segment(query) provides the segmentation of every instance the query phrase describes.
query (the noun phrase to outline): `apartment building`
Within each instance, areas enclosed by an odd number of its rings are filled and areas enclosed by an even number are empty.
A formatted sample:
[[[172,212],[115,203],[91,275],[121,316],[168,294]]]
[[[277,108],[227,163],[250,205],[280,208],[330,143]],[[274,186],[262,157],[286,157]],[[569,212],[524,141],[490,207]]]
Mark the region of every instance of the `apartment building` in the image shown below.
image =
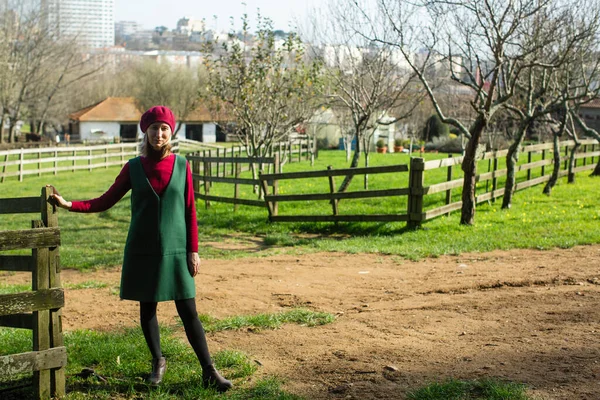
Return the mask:
[[[90,48],[104,48],[114,46],[115,33],[114,18],[114,0],[42,0],[42,6],[47,14],[48,23],[50,27],[55,27],[60,37],[66,37],[75,38],[82,46]]]

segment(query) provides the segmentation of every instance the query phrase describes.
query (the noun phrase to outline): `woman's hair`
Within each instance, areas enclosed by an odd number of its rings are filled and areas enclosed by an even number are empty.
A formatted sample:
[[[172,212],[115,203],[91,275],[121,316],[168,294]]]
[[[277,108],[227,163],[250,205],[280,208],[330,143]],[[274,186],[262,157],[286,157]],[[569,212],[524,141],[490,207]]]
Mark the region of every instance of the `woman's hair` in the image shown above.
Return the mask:
[[[141,155],[148,158],[161,159],[170,154],[172,147],[171,140],[167,143],[158,151],[153,148],[148,141],[148,135],[144,132],[142,140],[140,144],[140,148],[139,150]]]

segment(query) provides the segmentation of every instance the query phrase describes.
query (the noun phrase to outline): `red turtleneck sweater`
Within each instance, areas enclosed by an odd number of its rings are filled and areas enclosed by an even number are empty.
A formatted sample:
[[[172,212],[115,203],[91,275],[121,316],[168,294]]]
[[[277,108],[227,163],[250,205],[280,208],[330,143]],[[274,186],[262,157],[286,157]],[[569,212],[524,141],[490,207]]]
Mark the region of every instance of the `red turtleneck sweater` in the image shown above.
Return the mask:
[[[71,211],[85,213],[102,212],[114,206],[131,188],[131,185],[128,162],[122,169],[112,186],[101,196],[94,199],[83,201],[73,201]],[[176,156],[172,154],[161,160],[156,160],[146,157],[141,157],[142,166],[149,182],[157,195],[161,195],[168,185],[172,174]],[[188,252],[198,252],[198,232],[192,176],[189,163],[187,169],[186,190],[185,194],[186,210],[187,242]]]

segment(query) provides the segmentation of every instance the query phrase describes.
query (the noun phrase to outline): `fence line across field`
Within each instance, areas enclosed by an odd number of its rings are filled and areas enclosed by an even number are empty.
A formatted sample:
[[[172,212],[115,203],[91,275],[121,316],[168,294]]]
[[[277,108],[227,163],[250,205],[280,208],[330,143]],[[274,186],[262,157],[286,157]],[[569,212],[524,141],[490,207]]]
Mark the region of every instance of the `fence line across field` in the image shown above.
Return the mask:
[[[0,270],[32,272],[32,290],[20,293],[0,295],[0,326],[14,328],[29,329],[33,331],[33,351],[17,354],[0,356],[0,376],[9,376],[33,371],[33,383],[35,399],[62,398],[65,394],[65,367],[67,363],[67,354],[63,339],[62,328],[62,308],[64,304],[64,292],[61,287],[59,250],[60,234],[56,208],[48,202],[52,188],[44,187],[39,197],[0,199],[0,214],[33,213],[41,213],[41,220],[32,220],[32,230],[0,231],[0,252],[18,249],[31,249],[31,255],[0,255]]]
[[[0,183],[4,182],[6,178],[17,177],[19,181],[23,181],[24,177],[30,175],[40,176],[44,174],[51,174],[56,175],[60,172],[74,172],[80,170],[86,170],[90,171],[97,168],[107,168],[113,166],[122,166],[130,159],[136,157],[139,153],[139,143],[119,143],[121,144],[80,145],[53,147],[25,148],[0,151]],[[278,153],[281,161],[286,157],[289,162],[302,160],[302,158],[314,160],[312,140],[307,137],[300,137],[291,141],[274,144],[274,152]],[[246,154],[246,148],[242,146],[224,147],[214,144],[206,143],[185,139],[175,139],[173,143],[173,151],[178,153],[183,146],[194,151],[201,149],[207,154],[221,156],[232,156]]]
[[[418,227],[423,222],[462,208],[462,201],[453,201],[453,195],[462,189],[464,178],[452,178],[463,160],[462,156],[450,158],[426,161],[421,158],[411,158],[410,165],[402,165],[336,169],[314,171],[261,173],[258,180],[262,191],[256,200],[238,199],[238,184],[256,185],[257,180],[239,179],[239,170],[234,178],[216,178],[208,164],[215,165],[226,163],[237,165],[235,157],[212,157],[198,158],[194,176],[196,197],[208,201],[219,201],[229,203],[265,207],[272,222],[345,222],[362,221],[367,222],[406,221],[409,227]],[[551,176],[549,172],[554,164],[552,143],[524,146],[520,149],[522,164],[515,165],[515,174],[522,174],[516,178],[515,187],[517,191],[547,182]],[[476,193],[476,203],[492,201],[504,195],[506,189],[500,186],[508,172],[506,168],[499,169],[499,160],[504,162],[509,150],[485,152],[479,158]],[[406,187],[346,192],[336,192],[335,176],[341,176],[408,172]],[[564,141],[560,143],[560,169],[558,178],[593,169],[600,156],[600,146],[596,140],[584,140],[579,142],[580,147],[573,158],[573,165],[569,163],[571,150],[575,147],[575,141]],[[340,212],[340,201],[344,199],[360,199],[403,196],[407,198],[405,212],[385,214],[371,214],[351,215]],[[310,201],[316,200],[331,202],[331,215],[282,215],[278,212],[280,203]],[[280,181],[327,177],[329,192],[284,194],[279,193]],[[234,185],[234,198],[199,193],[200,183],[207,184],[218,182]],[[426,173],[436,169],[446,169],[445,180],[425,185]],[[252,158],[237,158],[238,162],[250,163]],[[206,163],[205,172],[198,167],[200,161]],[[439,193],[445,193],[439,200],[432,196]],[[257,163],[271,164],[265,160],[253,160]],[[269,194],[269,187],[274,189]],[[301,185],[290,185],[297,188]]]

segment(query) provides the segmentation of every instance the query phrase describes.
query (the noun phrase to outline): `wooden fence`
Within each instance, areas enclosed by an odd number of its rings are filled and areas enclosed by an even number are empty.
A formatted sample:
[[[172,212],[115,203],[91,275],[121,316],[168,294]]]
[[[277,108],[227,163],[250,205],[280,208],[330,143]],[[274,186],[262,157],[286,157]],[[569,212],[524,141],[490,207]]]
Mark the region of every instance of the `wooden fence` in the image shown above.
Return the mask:
[[[269,215],[269,220],[275,222],[307,222],[406,221],[409,227],[418,227],[424,221],[449,213],[462,207],[462,201],[453,201],[453,189],[462,188],[464,178],[453,179],[453,168],[460,167],[463,157],[449,157],[451,158],[426,161],[422,158],[412,158],[409,165],[401,165],[345,169],[335,170],[331,168],[324,171],[311,171],[288,173],[260,174],[260,180],[264,188],[267,183],[279,189],[281,180],[289,180],[326,177],[329,181],[329,191],[324,193],[296,194],[282,194],[275,192],[264,196]],[[521,158],[527,162],[516,166],[516,172],[525,175],[518,177],[515,190],[519,190],[543,183],[550,179],[550,168],[553,164],[552,153],[553,143],[525,146],[521,150]],[[506,158],[507,150],[483,153],[479,163],[487,164],[487,171],[479,173],[476,177],[477,181],[476,202],[479,203],[495,199],[504,195],[503,181],[498,178],[507,177],[507,168],[498,169],[499,161]],[[407,172],[407,186],[380,190],[366,190],[350,192],[337,192],[334,177],[339,176]],[[403,212],[387,214],[342,215],[339,209],[339,201],[343,199],[361,199],[406,196],[406,204],[398,202],[399,208],[403,205]],[[559,176],[593,169],[600,154],[597,141],[592,140],[581,141],[580,151],[575,156],[575,163],[570,169],[568,164],[569,154],[575,143],[571,141],[561,142],[561,169]],[[321,200],[330,202],[332,213],[328,215],[279,215],[278,205],[283,202],[303,202]],[[446,169],[446,181],[425,185],[425,173],[435,169]],[[436,199],[431,196],[442,192],[446,193],[444,199]],[[535,154],[542,160],[533,161]]]
[[[459,168],[464,157],[452,157],[445,159],[428,161],[423,164],[423,171],[443,168],[447,169],[447,181],[422,187],[423,196],[445,192],[445,204],[420,213],[415,218],[425,221],[462,208],[462,201],[452,201],[452,190],[463,187],[464,178],[452,179],[454,168]],[[527,188],[547,182],[551,176],[550,168],[554,162],[552,155],[553,143],[545,143],[521,147],[521,159],[526,162],[516,166],[515,174],[526,173],[516,181],[515,191]],[[499,161],[506,158],[508,151],[503,150],[484,153],[481,159],[487,162],[487,171],[476,174],[477,187],[475,200],[477,204],[495,199],[503,196],[505,192],[501,179],[507,176],[507,167],[499,168]],[[561,169],[558,174],[559,177],[594,169],[600,153],[600,146],[596,140],[582,140],[579,152],[574,155],[574,165],[569,166],[569,153],[575,145],[575,141],[564,141],[560,143],[561,163]],[[541,160],[533,161],[536,153]]]
[[[243,172],[251,170],[253,163],[258,170],[265,168],[276,173],[281,172],[283,168],[282,160],[285,158],[288,162],[307,160],[314,162],[313,143],[309,137],[299,137],[291,141],[278,143],[273,148],[268,157],[247,157],[245,146],[235,146],[228,148],[217,148],[196,152],[185,156],[191,165],[193,177],[195,197],[205,201],[205,207],[209,209],[211,201],[229,203],[233,204],[236,211],[239,204],[260,207],[266,207],[265,201],[259,199],[261,195],[257,196],[257,199],[245,199],[240,197],[240,185],[247,185],[257,187],[259,192],[263,193],[266,189],[261,185],[260,180],[252,178],[239,178]],[[211,185],[216,182],[232,185],[232,197],[224,196],[215,196],[210,194]],[[204,189],[204,193],[200,193],[201,185]],[[274,186],[272,191],[276,192],[278,187]],[[269,181],[266,186],[273,186]]]
[[[97,168],[107,168],[111,166],[123,166],[129,159],[138,156],[139,143],[114,144],[81,146],[72,146],[20,149],[0,151],[0,182],[4,182],[6,177],[18,177],[18,181],[23,181],[24,176],[29,175],[41,176],[43,174],[51,174],[56,175],[60,172],[83,170],[91,170]],[[178,142],[174,140],[174,152],[178,150]]]
[[[0,376],[7,376],[34,371],[33,381],[35,397],[41,399],[48,399],[52,397],[63,397],[65,393],[65,366],[67,362],[67,354],[63,341],[61,317],[61,308],[64,304],[64,293],[61,287],[59,254],[60,236],[58,225],[57,211],[48,201],[51,189],[44,186],[40,197],[16,198],[0,199],[0,214],[27,213],[41,213],[41,220],[32,220],[32,230],[0,231],[0,251],[20,249],[32,249],[32,255],[0,255],[0,270],[9,271],[26,271],[32,273],[32,291],[15,294],[0,295],[0,326],[33,330],[33,351],[24,353],[8,355],[0,357]]]
[[[251,178],[239,178],[243,169],[249,170],[254,163],[256,169],[261,169],[264,165],[271,166],[278,172],[279,170],[279,155],[277,154],[273,157],[219,157],[203,156],[198,153],[186,157],[191,166],[195,197],[197,199],[204,200],[206,209],[210,207],[210,201],[214,201],[234,204],[235,210],[239,204],[251,206],[265,207],[265,202],[261,200],[244,199],[240,198],[239,185],[247,185],[260,187],[260,180]],[[219,196],[210,195],[210,189],[213,182],[219,182],[233,185],[233,197]],[[200,193],[200,186],[204,187],[204,193]],[[277,191],[277,187],[273,187],[274,193]]]

